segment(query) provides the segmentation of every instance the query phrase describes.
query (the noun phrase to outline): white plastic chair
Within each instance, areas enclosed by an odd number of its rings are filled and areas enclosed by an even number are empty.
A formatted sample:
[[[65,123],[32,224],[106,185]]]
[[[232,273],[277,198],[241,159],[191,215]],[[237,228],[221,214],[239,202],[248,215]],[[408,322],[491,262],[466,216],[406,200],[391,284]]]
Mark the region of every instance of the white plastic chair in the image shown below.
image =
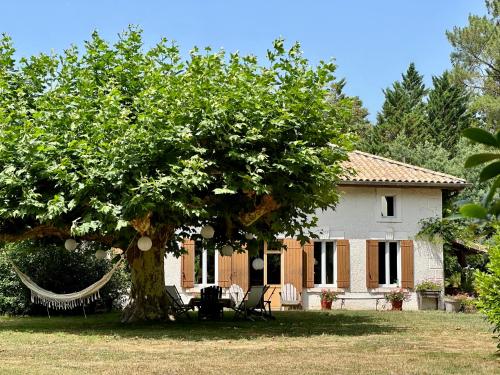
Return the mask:
[[[301,295],[293,285],[289,283],[286,283],[282,288],[280,293],[281,303],[281,309],[283,310],[284,307],[302,307]]]

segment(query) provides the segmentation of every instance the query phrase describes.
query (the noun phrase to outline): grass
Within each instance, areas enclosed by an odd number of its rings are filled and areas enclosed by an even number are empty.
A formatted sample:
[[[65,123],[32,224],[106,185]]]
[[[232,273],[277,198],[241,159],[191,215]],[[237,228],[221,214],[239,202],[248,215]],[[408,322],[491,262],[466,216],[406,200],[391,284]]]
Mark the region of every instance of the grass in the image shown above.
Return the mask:
[[[160,324],[120,325],[118,313],[80,317],[26,317],[18,318],[0,317],[0,374],[247,374],[472,374],[500,374],[500,356],[496,353],[495,342],[487,324],[478,314],[448,314],[441,312],[412,312],[334,311],[330,313],[314,312],[276,312],[277,320],[269,322],[250,322],[234,321],[230,316],[219,322],[182,321]]]

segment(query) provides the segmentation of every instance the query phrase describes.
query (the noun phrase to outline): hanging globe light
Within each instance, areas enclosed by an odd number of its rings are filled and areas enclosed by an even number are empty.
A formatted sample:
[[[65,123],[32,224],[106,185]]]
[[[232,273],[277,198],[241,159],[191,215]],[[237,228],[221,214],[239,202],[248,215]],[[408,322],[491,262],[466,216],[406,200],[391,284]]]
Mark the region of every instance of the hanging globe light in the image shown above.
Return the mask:
[[[104,259],[106,257],[107,253],[103,250],[97,250],[95,253],[95,257],[100,260]]]
[[[65,249],[69,251],[74,251],[77,247],[78,244],[77,243],[74,239],[67,239],[64,244]]]
[[[152,241],[150,237],[146,236],[141,236],[143,237],[140,237],[137,243],[138,248],[142,251],[147,251],[151,249],[152,247]]]
[[[252,261],[252,268],[255,270],[262,270],[264,267],[264,260],[261,258],[257,258]]]
[[[233,254],[234,250],[232,246],[230,245],[224,245],[221,249],[221,254],[224,256],[231,256]]]
[[[120,248],[112,247],[111,250],[112,254],[115,255],[119,255],[123,254],[123,250]]]
[[[254,234],[250,233],[246,233],[245,236],[245,237],[247,240],[251,240],[255,239],[255,238]]]
[[[200,232],[201,236],[205,239],[209,239],[213,238],[215,232],[214,228],[210,225],[205,225],[201,230]]]

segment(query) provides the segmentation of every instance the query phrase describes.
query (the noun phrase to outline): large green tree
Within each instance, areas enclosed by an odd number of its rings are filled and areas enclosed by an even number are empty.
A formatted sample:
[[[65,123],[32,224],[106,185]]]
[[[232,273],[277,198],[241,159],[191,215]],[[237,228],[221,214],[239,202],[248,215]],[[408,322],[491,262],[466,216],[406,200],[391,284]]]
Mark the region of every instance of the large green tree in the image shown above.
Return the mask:
[[[314,221],[315,209],[335,206],[338,196],[335,185],[343,171],[341,162],[346,159],[350,136],[346,129],[352,114],[352,100],[342,97],[332,103],[330,87],[335,83],[333,63],[323,62],[312,68],[302,55],[298,43],[286,50],[282,40],[275,40],[265,65],[259,65],[255,57],[192,49],[187,60],[183,61],[177,46],[164,40],[146,51],[139,30],[131,28],[112,46],[95,33],[81,52],[74,46],[59,54],[34,56],[16,62],[11,40],[4,36],[0,44],[0,241],[18,241],[37,237],[74,238],[99,242],[107,246],[132,247],[127,254],[132,278],[131,304],[124,315],[124,321],[164,318],[169,304],[164,289],[164,257],[166,251],[179,254],[178,241],[197,234],[194,229],[210,223],[215,229],[215,237],[206,244],[213,249],[229,243],[239,250],[244,246],[251,250],[256,240],[248,240],[245,234],[252,233],[260,239],[270,239],[278,233],[297,234],[303,240]],[[147,234],[153,241],[152,250],[145,252],[138,251],[136,238]]]
[[[388,150],[388,144],[401,134],[409,139],[420,139],[424,133],[426,119],[425,106],[424,100],[427,93],[423,80],[423,76],[418,73],[414,63],[411,63],[406,71],[402,76],[401,81],[394,82],[391,87],[383,90],[385,97],[381,111],[377,115],[377,122],[370,132],[363,132],[359,146],[364,150],[378,154],[385,154]]]
[[[433,82],[433,88],[429,91],[428,102],[426,110],[428,119],[427,124],[427,133],[435,143],[450,151],[454,151],[461,136],[462,131],[471,126],[473,121],[472,115],[469,109],[470,101],[469,95],[462,84],[458,83],[453,83],[448,72],[444,72],[441,76],[435,76],[432,78]]]
[[[451,59],[454,68],[453,74],[456,79],[465,84],[474,98],[473,109],[483,121],[482,126],[491,131],[495,131],[499,128],[500,110],[500,0],[486,0],[487,16],[469,15],[469,24],[463,27],[454,27],[452,31],[447,32],[447,36],[453,48]]]

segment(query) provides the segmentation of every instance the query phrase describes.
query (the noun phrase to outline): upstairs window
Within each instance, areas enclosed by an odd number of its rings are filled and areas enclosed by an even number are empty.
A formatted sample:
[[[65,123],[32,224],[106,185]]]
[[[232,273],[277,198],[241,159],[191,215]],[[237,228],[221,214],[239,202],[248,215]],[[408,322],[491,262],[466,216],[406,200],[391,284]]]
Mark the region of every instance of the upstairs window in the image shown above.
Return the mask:
[[[395,196],[382,196],[381,213],[382,217],[395,217],[396,215],[395,206],[396,202]]]

